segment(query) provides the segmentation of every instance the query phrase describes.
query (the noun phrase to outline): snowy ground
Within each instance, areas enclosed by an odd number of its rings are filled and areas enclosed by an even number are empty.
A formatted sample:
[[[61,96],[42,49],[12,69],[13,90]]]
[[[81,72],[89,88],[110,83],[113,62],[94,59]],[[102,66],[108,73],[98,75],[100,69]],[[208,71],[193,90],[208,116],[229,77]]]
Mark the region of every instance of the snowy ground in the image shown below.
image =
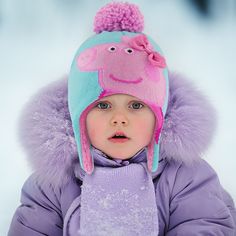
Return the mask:
[[[1,109],[0,124],[0,142],[1,163],[0,170],[1,175],[0,182],[0,235],[6,235],[11,219],[16,208],[19,204],[21,187],[31,171],[26,161],[26,157],[17,140],[17,121],[21,110],[24,104],[40,87],[57,79],[68,73],[73,56],[80,43],[92,34],[93,17],[98,9],[109,1],[55,0],[48,1],[44,0],[37,1],[23,0],[0,0],[0,105]],[[187,76],[196,83],[201,90],[206,93],[219,112],[219,123],[217,133],[211,146],[206,154],[205,158],[217,172],[221,182],[230,193],[236,202],[236,174],[235,170],[236,166],[235,149],[236,142],[234,136],[236,129],[235,123],[236,117],[235,95],[236,83],[236,65],[235,61],[236,49],[236,3],[232,0],[226,0],[221,7],[217,0],[212,7],[212,18],[199,17],[198,13],[191,8],[185,1],[138,0],[133,2],[139,4],[145,18],[145,32],[150,35],[158,41],[166,56],[170,68]]]

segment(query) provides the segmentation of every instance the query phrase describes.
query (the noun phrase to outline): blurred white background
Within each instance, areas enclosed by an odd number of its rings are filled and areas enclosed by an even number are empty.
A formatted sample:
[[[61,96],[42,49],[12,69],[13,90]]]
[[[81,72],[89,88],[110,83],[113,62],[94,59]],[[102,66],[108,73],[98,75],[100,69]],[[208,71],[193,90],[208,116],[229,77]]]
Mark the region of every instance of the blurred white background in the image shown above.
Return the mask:
[[[0,0],[0,105],[1,109],[0,122],[0,150],[1,156],[0,175],[0,235],[6,235],[15,210],[20,203],[20,193],[22,185],[32,171],[27,163],[25,155],[17,139],[17,122],[22,107],[39,88],[67,74],[75,52],[80,44],[93,33],[93,19],[98,9],[110,1],[102,0],[97,1],[89,0],[40,0],[36,1],[26,0]],[[236,2],[232,0],[219,1],[215,0],[181,0],[177,1],[171,0],[128,0],[132,2],[138,4],[145,18],[145,32],[157,41],[161,47],[166,57],[170,69],[181,73],[194,81],[201,90],[207,95],[217,109],[219,122],[217,133],[205,157],[217,172],[222,184],[231,194],[236,202],[236,153],[235,149],[236,143],[235,138],[236,128],[235,124],[236,116],[236,65],[235,61],[236,49]]]

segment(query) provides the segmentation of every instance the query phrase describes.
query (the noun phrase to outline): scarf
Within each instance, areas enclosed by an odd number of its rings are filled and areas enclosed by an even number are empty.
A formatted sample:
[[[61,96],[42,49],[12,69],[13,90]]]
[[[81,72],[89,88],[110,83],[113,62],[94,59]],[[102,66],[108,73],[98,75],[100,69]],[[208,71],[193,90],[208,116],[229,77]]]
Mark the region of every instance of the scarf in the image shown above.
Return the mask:
[[[158,236],[158,217],[155,193],[152,177],[147,168],[146,159],[146,149],[143,149],[134,156],[128,160],[108,159],[108,157],[98,149],[92,148],[92,154],[94,159],[95,167],[93,174],[91,175],[84,174],[81,194],[81,203],[80,224],[79,235],[84,236],[106,236],[110,235],[117,236],[121,236],[126,235],[130,236],[137,235],[143,235]]]

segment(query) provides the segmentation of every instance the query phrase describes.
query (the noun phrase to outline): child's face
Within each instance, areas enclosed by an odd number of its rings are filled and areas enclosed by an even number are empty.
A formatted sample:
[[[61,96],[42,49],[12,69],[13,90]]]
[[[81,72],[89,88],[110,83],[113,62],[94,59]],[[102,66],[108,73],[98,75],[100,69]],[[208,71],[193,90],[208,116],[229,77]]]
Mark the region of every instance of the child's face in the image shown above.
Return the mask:
[[[100,150],[112,158],[125,160],[130,158],[143,148],[149,144],[153,135],[155,124],[155,115],[147,105],[135,97],[123,94],[118,94],[112,95],[99,100],[96,106],[89,111],[86,120],[86,125],[89,139],[91,144],[96,148]],[[116,131],[122,131],[129,139],[124,142],[112,142],[109,138],[113,136]]]

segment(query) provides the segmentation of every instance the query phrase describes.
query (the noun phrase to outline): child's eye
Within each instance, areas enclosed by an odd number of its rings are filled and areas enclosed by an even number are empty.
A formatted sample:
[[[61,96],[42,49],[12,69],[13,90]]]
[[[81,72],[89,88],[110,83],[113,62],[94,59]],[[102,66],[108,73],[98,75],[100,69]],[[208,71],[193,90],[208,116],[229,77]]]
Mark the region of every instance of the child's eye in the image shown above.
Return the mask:
[[[100,109],[107,109],[109,105],[110,104],[103,102],[98,103],[96,106],[97,107]]]
[[[145,106],[141,103],[137,102],[133,102],[131,105],[133,109],[138,110],[136,109],[140,109]]]

